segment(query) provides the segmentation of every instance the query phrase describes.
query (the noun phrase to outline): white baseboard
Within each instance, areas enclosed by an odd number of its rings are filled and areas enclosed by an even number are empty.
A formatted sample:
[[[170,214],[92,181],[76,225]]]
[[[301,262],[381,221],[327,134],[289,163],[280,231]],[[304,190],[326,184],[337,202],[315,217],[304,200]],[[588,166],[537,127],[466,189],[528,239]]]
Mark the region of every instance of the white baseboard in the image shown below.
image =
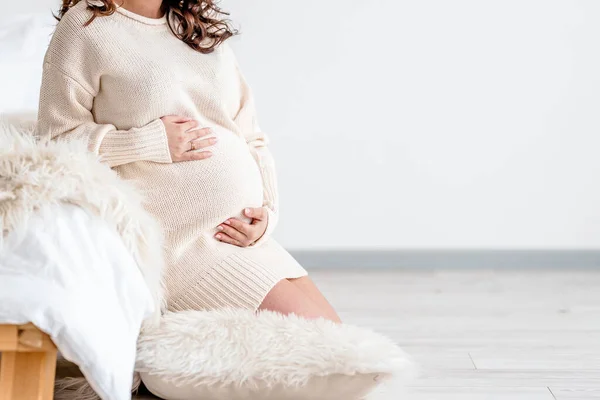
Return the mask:
[[[290,250],[291,254],[307,269],[350,268],[407,269],[474,269],[518,269],[522,268],[533,269],[600,269],[600,250],[535,250],[530,250],[381,250]]]

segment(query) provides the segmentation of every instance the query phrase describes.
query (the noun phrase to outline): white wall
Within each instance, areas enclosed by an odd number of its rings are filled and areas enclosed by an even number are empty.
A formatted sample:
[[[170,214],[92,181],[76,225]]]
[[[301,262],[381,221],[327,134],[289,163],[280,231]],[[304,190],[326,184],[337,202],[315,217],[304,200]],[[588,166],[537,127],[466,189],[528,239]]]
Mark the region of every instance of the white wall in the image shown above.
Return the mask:
[[[52,12],[57,12],[62,2],[61,0],[27,0],[25,1],[3,1],[2,8],[0,12],[0,19],[9,15],[28,13],[36,12],[37,13],[42,13],[47,11]]]
[[[276,236],[289,248],[600,248],[600,31],[599,1],[515,0],[490,1],[472,0],[369,0],[288,1],[274,0],[229,0],[225,3],[244,33],[236,44],[239,58],[256,94],[263,129],[271,134],[273,150],[279,166],[283,218]]]
[[[263,129],[270,134],[279,169],[283,217],[275,237],[291,248],[600,248],[600,117],[600,23],[600,3],[596,0],[512,0],[492,1],[470,0],[368,0],[286,1],[276,0],[224,0],[244,34],[234,44],[246,74],[255,91]],[[46,6],[57,1],[36,0]]]

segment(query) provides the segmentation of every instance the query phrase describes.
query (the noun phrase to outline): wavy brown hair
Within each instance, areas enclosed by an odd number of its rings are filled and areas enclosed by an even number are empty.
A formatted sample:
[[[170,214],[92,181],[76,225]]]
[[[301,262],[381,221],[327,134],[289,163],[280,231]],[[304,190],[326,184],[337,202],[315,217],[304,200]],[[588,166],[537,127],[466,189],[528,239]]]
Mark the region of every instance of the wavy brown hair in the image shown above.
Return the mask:
[[[218,7],[215,1],[211,0],[162,0],[162,11],[166,13],[167,21],[172,32],[181,40],[193,49],[202,53],[212,53],[216,47],[229,38],[239,33],[230,24],[228,19],[218,17],[230,15]],[[95,18],[112,15],[120,5],[114,0],[70,0],[62,0],[62,5],[56,18],[60,20],[70,9],[81,1],[86,1],[88,10],[93,13],[92,17],[86,22],[85,26],[89,25]]]

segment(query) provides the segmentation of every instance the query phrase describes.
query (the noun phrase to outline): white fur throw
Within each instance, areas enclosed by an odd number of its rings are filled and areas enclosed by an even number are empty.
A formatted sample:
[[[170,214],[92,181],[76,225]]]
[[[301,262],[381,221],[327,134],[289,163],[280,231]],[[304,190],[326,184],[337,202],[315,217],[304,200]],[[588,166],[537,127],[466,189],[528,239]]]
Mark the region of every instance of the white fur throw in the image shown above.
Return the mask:
[[[413,374],[412,363],[405,353],[389,339],[370,330],[323,320],[307,320],[294,315],[286,316],[266,311],[257,314],[248,310],[220,310],[203,312],[193,311],[166,314],[158,328],[144,332],[138,341],[137,370],[141,372],[142,380],[151,391],[164,398],[172,400],[261,399],[285,400],[290,399],[341,399],[348,400],[361,398],[378,383],[392,376],[407,378]]]
[[[84,143],[59,141],[37,142],[30,132],[18,130],[15,126],[0,123],[0,229],[2,233],[0,240],[8,234],[17,232],[27,225],[28,220],[34,213],[43,212],[60,203],[67,203],[76,205],[93,214],[100,217],[116,229],[140,268],[155,299],[157,312],[153,322],[157,323],[164,308],[163,302],[162,275],[163,268],[162,241],[158,225],[142,206],[142,198],[129,183],[123,181],[107,166],[100,163],[97,156],[89,152]]]

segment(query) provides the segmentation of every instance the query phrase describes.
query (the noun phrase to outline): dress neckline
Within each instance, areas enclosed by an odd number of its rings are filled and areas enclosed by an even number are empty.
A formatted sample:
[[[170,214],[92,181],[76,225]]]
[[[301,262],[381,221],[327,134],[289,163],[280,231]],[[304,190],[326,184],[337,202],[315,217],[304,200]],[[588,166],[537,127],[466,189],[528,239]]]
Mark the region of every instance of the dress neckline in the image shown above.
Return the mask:
[[[166,13],[160,18],[152,18],[146,17],[128,10],[120,6],[115,10],[119,13],[129,18],[147,25],[163,25],[167,23],[167,18]]]

